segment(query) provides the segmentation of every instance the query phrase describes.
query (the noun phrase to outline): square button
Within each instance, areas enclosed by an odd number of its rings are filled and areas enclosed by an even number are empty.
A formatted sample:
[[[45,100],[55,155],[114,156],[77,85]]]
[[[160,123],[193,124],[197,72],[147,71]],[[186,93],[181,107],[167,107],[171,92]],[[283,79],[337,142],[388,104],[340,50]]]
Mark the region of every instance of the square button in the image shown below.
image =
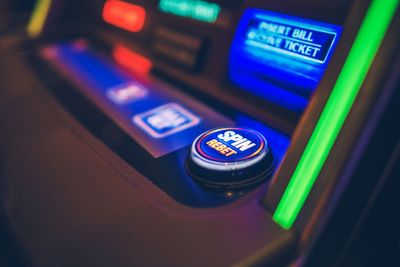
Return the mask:
[[[122,105],[131,103],[139,100],[143,98],[148,94],[148,90],[140,84],[131,82],[133,83],[129,83],[117,86],[110,89],[106,92],[107,97],[115,103],[119,105]]]
[[[150,135],[155,138],[161,138],[177,133],[194,126],[200,123],[201,119],[193,114],[189,111],[181,106],[175,103],[170,103],[154,109],[141,114],[136,115],[133,119],[134,123]]]

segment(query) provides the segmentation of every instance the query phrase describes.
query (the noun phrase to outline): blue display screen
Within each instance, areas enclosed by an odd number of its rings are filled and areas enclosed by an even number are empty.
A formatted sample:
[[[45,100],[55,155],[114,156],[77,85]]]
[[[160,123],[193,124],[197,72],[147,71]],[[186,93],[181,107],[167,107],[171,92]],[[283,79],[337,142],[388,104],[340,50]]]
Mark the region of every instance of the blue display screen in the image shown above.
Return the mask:
[[[236,85],[264,98],[287,109],[300,112],[306,107],[309,97],[321,79],[341,33],[341,27],[333,25],[256,9],[248,9],[244,14],[238,27],[236,35],[231,48],[229,66],[229,77]]]
[[[334,42],[336,38],[336,33],[321,30],[317,28],[296,26],[291,23],[283,23],[264,19],[253,19],[250,23],[247,33],[247,37],[246,44],[261,47],[259,48],[269,49],[278,53],[284,53],[290,56],[294,56],[302,59],[306,61],[321,63],[325,62]]]

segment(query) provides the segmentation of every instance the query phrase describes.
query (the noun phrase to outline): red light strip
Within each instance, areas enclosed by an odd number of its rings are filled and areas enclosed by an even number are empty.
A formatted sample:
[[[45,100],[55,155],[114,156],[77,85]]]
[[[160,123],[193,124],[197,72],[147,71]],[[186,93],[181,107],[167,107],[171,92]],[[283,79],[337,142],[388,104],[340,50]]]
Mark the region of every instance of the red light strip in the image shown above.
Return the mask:
[[[122,45],[116,45],[113,50],[113,57],[117,63],[118,62],[121,65],[133,72],[140,74],[148,74],[151,70],[153,66],[153,62],[149,59],[129,49]]]
[[[144,8],[140,6],[129,3],[123,1],[115,0],[108,0],[105,4],[103,10],[103,19],[108,23],[126,30],[132,32],[137,32],[141,31],[144,25],[146,16],[146,12]]]

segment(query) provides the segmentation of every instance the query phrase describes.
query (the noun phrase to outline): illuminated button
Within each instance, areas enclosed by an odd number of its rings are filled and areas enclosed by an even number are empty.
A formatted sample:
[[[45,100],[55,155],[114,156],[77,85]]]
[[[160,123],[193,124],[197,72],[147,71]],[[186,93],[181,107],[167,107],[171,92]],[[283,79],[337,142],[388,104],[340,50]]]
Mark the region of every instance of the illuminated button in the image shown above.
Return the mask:
[[[192,127],[200,123],[201,119],[190,112],[190,111],[175,103],[170,103],[154,109],[141,114],[136,115],[133,119],[134,123],[151,136],[155,138],[162,138],[182,131]]]
[[[130,83],[121,85],[114,87],[110,89],[106,92],[107,97],[115,103],[119,105],[128,104],[139,100],[145,97],[148,93],[147,89],[142,86],[139,84],[132,82]]]
[[[108,0],[105,4],[103,10],[103,19],[108,23],[121,28],[127,30],[131,32],[137,32],[141,31],[144,25],[146,16],[146,12],[143,7],[126,2],[117,0]]]
[[[272,174],[274,163],[274,157],[266,139],[258,132],[254,130],[245,128],[219,128],[204,133],[195,140],[192,146],[190,156],[187,162],[188,169],[193,178],[201,184],[211,188],[220,189],[231,189],[248,187],[255,185],[268,178]]]
[[[213,23],[217,20],[221,10],[221,8],[218,4],[205,1],[193,0],[160,0],[159,4],[159,8],[162,12],[166,13],[170,13],[175,15],[193,19],[209,23]]]
[[[153,62],[149,59],[142,55],[122,45],[116,45],[113,49],[112,55],[116,62],[128,69],[136,73],[144,75],[149,73],[151,70],[153,66]]]

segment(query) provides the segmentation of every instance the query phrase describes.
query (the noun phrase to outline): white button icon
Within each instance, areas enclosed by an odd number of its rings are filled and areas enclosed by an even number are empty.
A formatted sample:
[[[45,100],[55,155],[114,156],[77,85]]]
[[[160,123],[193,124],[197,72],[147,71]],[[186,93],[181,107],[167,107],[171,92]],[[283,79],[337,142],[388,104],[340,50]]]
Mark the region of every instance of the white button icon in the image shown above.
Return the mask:
[[[107,97],[113,101],[115,103],[121,105],[131,103],[143,98],[147,95],[148,92],[146,88],[145,89],[142,85],[135,83],[127,83],[129,84],[125,84],[114,87],[110,89],[106,92]]]
[[[134,123],[144,130],[154,138],[161,138],[184,130],[194,126],[198,124],[201,120],[200,118],[194,115],[190,112],[181,106],[175,103],[170,103],[157,108],[141,114],[137,115],[133,119]]]

